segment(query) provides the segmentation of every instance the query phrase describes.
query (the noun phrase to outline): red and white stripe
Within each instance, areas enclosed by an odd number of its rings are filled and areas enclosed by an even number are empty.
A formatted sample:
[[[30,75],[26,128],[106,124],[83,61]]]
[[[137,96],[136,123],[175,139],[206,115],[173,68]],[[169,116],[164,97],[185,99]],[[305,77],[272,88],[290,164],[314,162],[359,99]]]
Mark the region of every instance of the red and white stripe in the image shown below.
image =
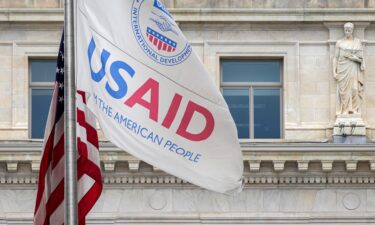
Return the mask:
[[[146,34],[146,35],[151,43],[159,49],[157,50],[161,50],[169,52],[174,52],[176,49],[170,45],[169,45],[166,43],[151,35],[147,33]]]
[[[95,117],[88,109],[86,105],[86,100],[85,93],[79,90],[76,97],[77,115],[77,147],[79,155],[77,163],[77,174],[78,182],[77,186],[78,188],[77,192],[78,198],[78,213],[79,225],[84,225],[86,216],[99,198],[102,191],[102,179],[100,165],[99,149],[97,132],[95,128]]]
[[[63,115],[55,125],[55,119],[57,100],[57,84],[56,84],[50,107],[46,128],[42,158],[40,166],[38,189],[34,217],[34,225],[60,225],[64,224],[64,129],[64,119]],[[78,152],[77,167],[77,176],[78,182],[77,186],[78,200],[78,213],[79,225],[84,225],[86,216],[100,196],[102,189],[102,181],[98,145],[98,138],[95,126],[95,120],[93,115],[86,107],[85,96],[83,92],[78,91],[76,96],[77,114],[77,148]]]

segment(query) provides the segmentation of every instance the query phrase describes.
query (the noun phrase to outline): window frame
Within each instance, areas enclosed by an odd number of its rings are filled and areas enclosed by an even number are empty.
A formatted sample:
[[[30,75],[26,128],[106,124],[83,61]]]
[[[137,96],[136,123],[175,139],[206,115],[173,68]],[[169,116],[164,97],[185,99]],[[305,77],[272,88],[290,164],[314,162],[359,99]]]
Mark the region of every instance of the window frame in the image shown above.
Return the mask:
[[[284,66],[285,61],[284,57],[234,57],[229,56],[227,57],[219,57],[220,75],[220,90],[223,95],[223,89],[248,89],[249,91],[249,134],[251,136],[247,139],[253,140],[265,140],[280,139],[284,139],[284,85]],[[250,107],[254,104],[254,89],[275,89],[280,90],[280,138],[255,138],[254,123],[254,107]],[[222,63],[227,60],[234,61],[249,61],[254,60],[263,61],[276,60],[280,62],[280,82],[223,82],[223,68]],[[238,138],[241,140],[248,140],[245,138]]]
[[[43,140],[43,136],[42,138],[33,138],[32,135],[32,91],[33,89],[54,90],[55,80],[55,73],[54,75],[53,82],[32,82],[32,61],[37,60],[53,60],[54,62],[58,61],[56,56],[38,56],[36,57],[28,57],[28,109],[29,110],[28,115],[28,135],[29,139],[36,140]]]

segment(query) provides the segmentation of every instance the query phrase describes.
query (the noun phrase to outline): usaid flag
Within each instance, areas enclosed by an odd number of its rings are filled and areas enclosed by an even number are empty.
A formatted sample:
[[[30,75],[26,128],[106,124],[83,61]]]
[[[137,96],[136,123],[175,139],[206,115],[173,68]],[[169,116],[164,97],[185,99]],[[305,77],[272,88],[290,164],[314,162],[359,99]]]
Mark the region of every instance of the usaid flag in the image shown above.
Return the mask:
[[[214,84],[208,73],[192,50],[192,47],[181,32],[171,15],[159,0],[79,0],[77,11],[77,81],[78,89],[85,90],[89,96],[87,105],[95,114],[105,135],[111,142],[138,158],[173,175],[200,186],[218,192],[237,192],[241,190],[242,183],[243,161],[235,126],[227,106],[218,88]]]

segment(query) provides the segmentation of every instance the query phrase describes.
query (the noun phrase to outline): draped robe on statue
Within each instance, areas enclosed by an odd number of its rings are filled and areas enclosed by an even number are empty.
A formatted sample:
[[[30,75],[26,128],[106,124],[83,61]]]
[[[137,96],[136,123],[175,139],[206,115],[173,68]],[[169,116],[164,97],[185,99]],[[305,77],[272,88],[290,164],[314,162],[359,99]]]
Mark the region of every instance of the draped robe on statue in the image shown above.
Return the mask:
[[[340,40],[337,42],[336,49],[338,49],[337,58],[337,65],[336,69],[337,77],[336,77],[338,85],[338,98],[336,110],[336,115],[345,114],[360,113],[360,109],[363,97],[363,72],[364,68],[363,55],[363,49],[361,41],[358,38],[353,40]],[[356,56],[361,62],[351,59],[350,60],[350,56]]]

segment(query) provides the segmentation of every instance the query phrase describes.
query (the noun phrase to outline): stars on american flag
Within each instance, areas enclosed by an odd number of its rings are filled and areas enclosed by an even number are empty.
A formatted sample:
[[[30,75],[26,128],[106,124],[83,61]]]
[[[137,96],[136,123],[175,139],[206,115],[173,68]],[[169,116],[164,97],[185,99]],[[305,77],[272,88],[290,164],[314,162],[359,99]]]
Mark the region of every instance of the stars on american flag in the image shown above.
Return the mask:
[[[63,114],[64,108],[64,47],[63,43],[62,43],[59,50],[57,62],[56,73],[56,84],[58,88],[56,91],[57,91],[57,112],[56,110],[57,115],[56,117],[60,116]]]
[[[64,60],[64,56],[63,51],[59,51],[59,58],[60,56],[62,60]]]
[[[60,76],[60,75],[64,75],[64,68],[58,67],[56,69],[56,74]]]

